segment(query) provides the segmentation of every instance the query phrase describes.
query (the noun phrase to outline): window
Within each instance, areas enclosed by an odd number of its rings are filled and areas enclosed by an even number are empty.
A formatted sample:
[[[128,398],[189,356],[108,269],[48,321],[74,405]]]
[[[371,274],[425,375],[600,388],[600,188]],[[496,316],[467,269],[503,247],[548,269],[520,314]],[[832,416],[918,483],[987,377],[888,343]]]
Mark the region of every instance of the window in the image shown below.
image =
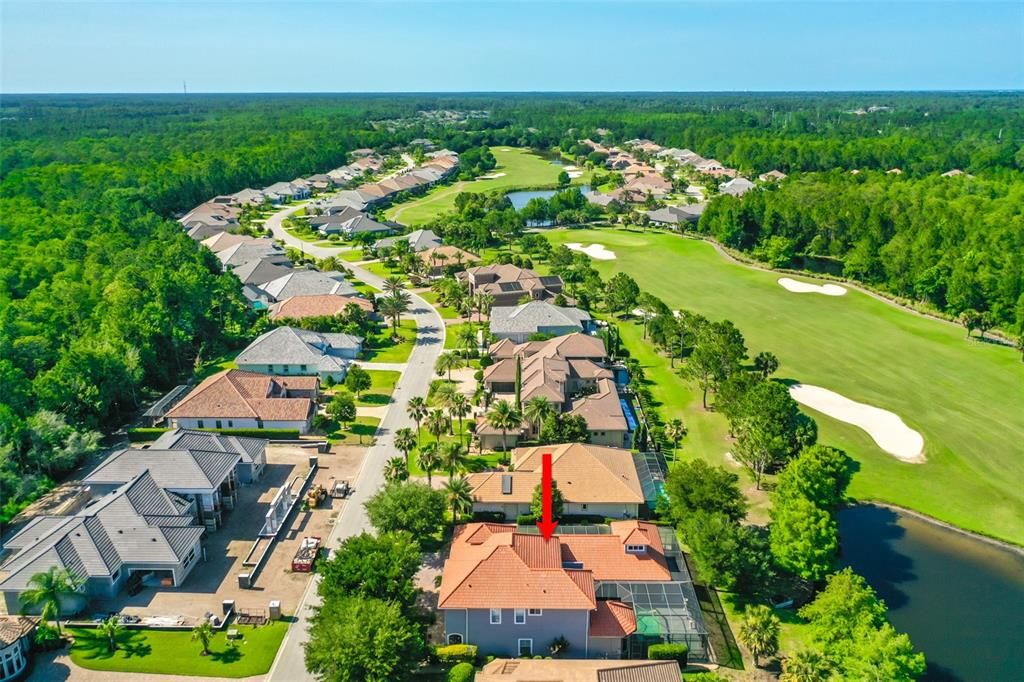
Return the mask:
[[[501,609],[490,608],[490,614],[489,618],[492,625],[497,625],[501,624]]]
[[[267,371],[272,373],[274,371],[274,367],[272,364],[268,364],[267,367]]]
[[[581,510],[585,510],[584,511],[588,509],[588,505],[586,504],[581,504]]]
[[[219,429],[223,428],[221,420],[216,420],[215,423],[215,428]]]
[[[463,643],[463,638],[462,634],[458,633],[449,633],[447,639],[447,643],[450,645],[457,645]]]
[[[303,372],[307,371],[307,365],[303,364],[301,365],[300,366],[300,370]]]
[[[631,553],[645,553],[647,546],[645,545],[631,545],[627,544],[626,547],[626,552]]]
[[[204,421],[202,420],[198,420],[197,423],[197,427],[200,429],[204,428]]]
[[[531,616],[541,616],[542,614],[542,609],[536,608],[532,608],[528,609],[528,615]]]
[[[184,561],[184,565],[187,566],[195,559],[195,551],[193,547],[187,554]]]
[[[228,427],[231,428],[233,427],[233,420],[228,420]]]
[[[116,583],[119,578],[120,574],[120,569],[116,569],[112,574],[111,577],[111,581],[112,583]]]
[[[516,608],[514,611],[514,624],[525,624],[526,620],[526,609],[520,608]]]
[[[520,638],[518,641],[518,651],[520,657],[528,657],[533,655],[533,640],[529,638]]]

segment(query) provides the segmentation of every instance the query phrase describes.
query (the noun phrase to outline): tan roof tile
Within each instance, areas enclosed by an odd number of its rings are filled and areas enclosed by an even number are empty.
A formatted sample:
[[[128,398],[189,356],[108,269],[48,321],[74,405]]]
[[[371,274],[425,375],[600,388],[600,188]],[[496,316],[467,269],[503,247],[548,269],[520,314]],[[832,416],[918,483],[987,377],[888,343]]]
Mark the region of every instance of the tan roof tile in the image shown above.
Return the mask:
[[[277,377],[234,369],[230,369],[211,376],[201,383],[167,413],[167,418],[255,418],[271,421],[303,421],[310,415],[313,403],[309,398],[295,398],[286,396],[288,390],[312,391],[318,387],[318,377]]]

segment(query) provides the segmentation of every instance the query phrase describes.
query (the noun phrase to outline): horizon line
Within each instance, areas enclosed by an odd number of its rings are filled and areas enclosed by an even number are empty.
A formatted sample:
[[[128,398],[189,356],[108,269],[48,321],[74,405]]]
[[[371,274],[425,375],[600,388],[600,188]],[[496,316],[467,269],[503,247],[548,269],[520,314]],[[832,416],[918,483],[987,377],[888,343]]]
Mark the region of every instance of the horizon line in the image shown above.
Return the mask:
[[[644,95],[747,94],[946,94],[982,93],[987,94],[1024,94],[1024,87],[1005,87],[1001,88],[961,88],[857,89],[816,90],[812,89],[776,89],[758,90],[750,89],[714,90],[457,90],[333,91],[169,91],[41,91],[7,92],[0,90],[0,97],[29,96],[84,96],[167,95],[185,97],[195,95],[345,95],[349,96],[442,95]]]

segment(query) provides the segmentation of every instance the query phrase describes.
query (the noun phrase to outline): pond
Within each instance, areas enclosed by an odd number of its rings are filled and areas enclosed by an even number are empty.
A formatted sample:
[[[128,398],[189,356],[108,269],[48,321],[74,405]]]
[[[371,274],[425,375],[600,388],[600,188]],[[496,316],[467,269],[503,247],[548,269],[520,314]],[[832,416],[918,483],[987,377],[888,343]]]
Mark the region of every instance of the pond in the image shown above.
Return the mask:
[[[530,199],[537,198],[548,199],[554,195],[558,190],[525,190],[521,191],[515,191],[507,193],[506,196],[511,202],[513,206],[516,210],[521,210],[528,203]],[[573,188],[578,188],[585,194],[589,193],[590,189],[589,185],[574,185]]]
[[[844,563],[863,576],[886,602],[894,627],[909,634],[915,646],[924,652],[929,664],[925,680],[941,681],[964,680],[1024,680],[1024,629],[1021,625],[1024,612],[1024,556],[1012,550],[935,524],[913,515],[874,505],[860,505],[841,511],[839,518]]]

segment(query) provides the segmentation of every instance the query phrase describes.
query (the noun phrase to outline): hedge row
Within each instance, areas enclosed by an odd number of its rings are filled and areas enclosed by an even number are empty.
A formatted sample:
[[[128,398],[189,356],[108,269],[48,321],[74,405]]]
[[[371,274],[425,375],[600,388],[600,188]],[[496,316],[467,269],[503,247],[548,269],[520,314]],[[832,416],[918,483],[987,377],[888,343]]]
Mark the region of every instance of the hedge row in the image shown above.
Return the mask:
[[[656,660],[677,660],[681,668],[685,668],[687,664],[688,654],[688,646],[683,643],[662,643],[649,645],[647,654],[649,659]]]
[[[150,442],[158,439],[161,435],[170,429],[164,428],[148,428],[134,428],[128,430],[128,438],[130,442]]]
[[[478,649],[476,645],[464,644],[453,644],[451,645],[435,647],[434,654],[438,662],[443,663],[475,663],[478,656]]]

